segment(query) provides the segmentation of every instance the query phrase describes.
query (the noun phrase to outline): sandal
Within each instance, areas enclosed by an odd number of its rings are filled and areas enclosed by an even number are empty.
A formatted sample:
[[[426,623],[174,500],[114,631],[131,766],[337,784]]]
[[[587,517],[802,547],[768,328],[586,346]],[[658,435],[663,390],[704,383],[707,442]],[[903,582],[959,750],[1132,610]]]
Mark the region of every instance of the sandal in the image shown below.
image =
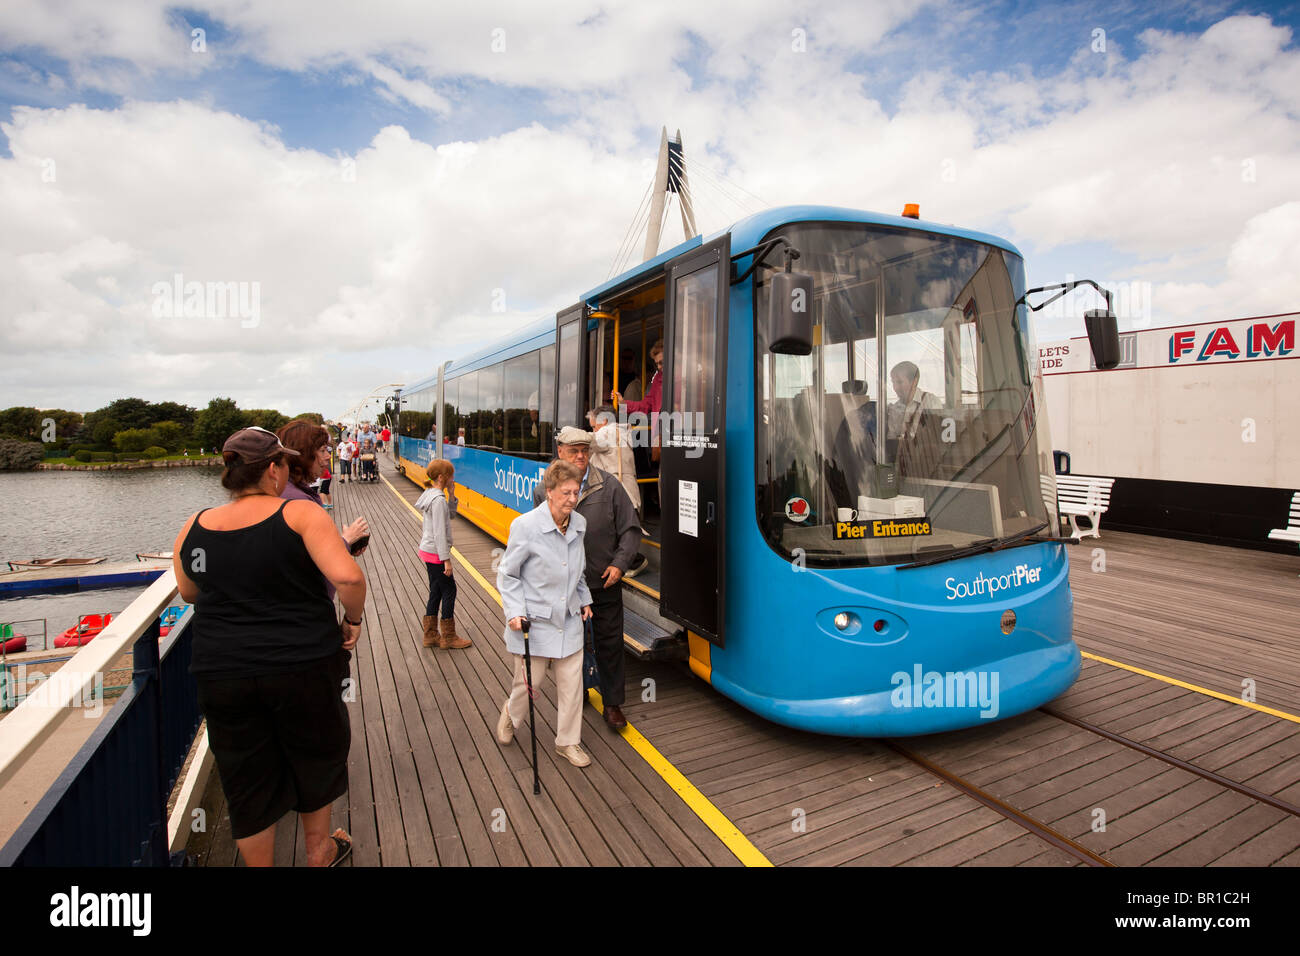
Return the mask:
[[[330,868],[337,867],[350,857],[352,850],[352,843],[350,837],[342,828],[338,828],[331,837],[336,845],[336,854],[334,859],[329,865]]]

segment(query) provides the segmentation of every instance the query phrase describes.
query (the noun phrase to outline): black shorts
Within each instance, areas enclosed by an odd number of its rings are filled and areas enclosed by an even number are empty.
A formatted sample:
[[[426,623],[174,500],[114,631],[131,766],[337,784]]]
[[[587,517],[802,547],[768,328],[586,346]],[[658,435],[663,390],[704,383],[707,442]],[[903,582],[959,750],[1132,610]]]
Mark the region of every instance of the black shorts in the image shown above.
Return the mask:
[[[319,490],[319,494],[324,495],[329,494],[329,491],[332,478],[327,479],[322,479],[321,485]]]
[[[350,745],[350,723],[342,684],[348,673],[347,656],[343,652],[298,668],[252,677],[217,679],[198,676],[198,704],[207,722],[207,733],[227,802],[235,840],[261,832],[292,810],[304,813],[320,809],[347,792],[347,761]]]

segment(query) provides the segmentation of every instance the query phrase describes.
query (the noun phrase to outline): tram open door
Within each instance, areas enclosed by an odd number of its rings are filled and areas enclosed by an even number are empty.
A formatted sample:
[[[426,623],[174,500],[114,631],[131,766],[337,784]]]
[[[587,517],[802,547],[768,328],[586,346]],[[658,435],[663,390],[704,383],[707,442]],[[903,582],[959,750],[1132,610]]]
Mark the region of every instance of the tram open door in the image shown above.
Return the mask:
[[[661,450],[659,491],[662,505],[660,614],[720,647],[724,644],[725,572],[725,404],[728,298],[730,274],[729,235],[673,262],[669,271],[665,310],[663,410],[659,421]]]

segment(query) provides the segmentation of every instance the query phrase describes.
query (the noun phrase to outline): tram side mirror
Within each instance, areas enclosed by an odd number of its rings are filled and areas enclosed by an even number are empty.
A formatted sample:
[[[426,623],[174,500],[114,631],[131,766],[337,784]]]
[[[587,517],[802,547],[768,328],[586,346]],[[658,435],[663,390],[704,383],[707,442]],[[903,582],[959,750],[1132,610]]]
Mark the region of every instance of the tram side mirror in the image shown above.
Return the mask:
[[[1088,310],[1084,316],[1086,329],[1095,365],[1100,370],[1114,369],[1120,363],[1121,355],[1116,315],[1108,310]]]
[[[810,275],[792,272],[777,272],[772,275],[767,321],[769,348],[772,353],[806,356],[812,352],[812,302],[813,280]]]

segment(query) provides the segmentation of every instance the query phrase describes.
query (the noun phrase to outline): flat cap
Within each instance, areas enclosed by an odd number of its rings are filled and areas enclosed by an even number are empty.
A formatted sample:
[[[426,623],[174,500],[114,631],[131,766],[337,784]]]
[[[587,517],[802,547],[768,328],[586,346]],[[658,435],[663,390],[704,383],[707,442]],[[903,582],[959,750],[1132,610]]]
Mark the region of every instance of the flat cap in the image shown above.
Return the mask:
[[[589,445],[593,437],[591,433],[583,429],[578,428],[574,426],[564,426],[556,436],[556,441],[557,445],[571,445],[578,444]]]

